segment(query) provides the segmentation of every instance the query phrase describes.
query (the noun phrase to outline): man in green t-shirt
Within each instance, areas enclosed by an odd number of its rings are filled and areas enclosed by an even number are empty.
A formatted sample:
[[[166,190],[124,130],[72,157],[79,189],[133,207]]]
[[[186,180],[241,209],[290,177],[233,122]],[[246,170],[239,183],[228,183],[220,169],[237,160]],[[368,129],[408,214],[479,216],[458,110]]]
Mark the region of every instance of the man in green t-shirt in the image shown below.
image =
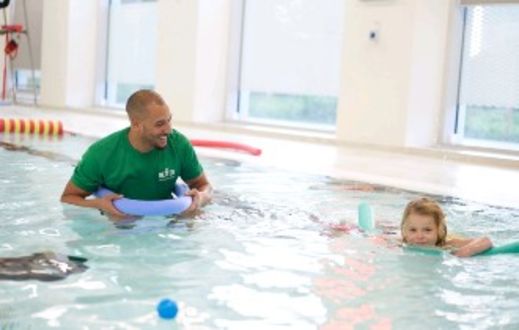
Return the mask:
[[[159,94],[150,90],[140,90],[130,96],[125,107],[132,126],[113,133],[90,146],[75,169],[61,196],[62,202],[85,207],[97,208],[115,219],[128,217],[116,209],[112,202],[122,196],[133,199],[148,200],[169,199],[176,180],[180,177],[190,188],[186,195],[191,196],[193,201],[190,207],[184,214],[189,214],[211,201],[212,188],[189,140],[182,134],[171,127],[171,113],[167,105]],[[119,194],[111,194],[101,198],[89,199],[85,198],[97,190],[101,185]]]

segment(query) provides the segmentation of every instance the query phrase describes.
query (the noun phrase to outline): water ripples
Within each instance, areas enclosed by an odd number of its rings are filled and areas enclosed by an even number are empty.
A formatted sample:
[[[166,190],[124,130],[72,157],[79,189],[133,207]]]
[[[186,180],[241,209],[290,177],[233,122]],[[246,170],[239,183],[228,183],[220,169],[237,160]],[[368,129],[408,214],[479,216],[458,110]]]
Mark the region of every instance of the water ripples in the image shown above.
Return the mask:
[[[176,327],[209,329],[290,328],[304,329],[353,327],[364,328],[407,328],[411,325],[439,328],[516,327],[519,323],[519,291],[516,287],[519,257],[504,255],[466,259],[449,256],[429,256],[405,252],[374,235],[368,235],[356,230],[332,231],[334,224],[356,225],[356,205],[364,200],[374,205],[377,222],[397,232],[401,212],[406,203],[419,194],[376,185],[260,168],[219,160],[204,160],[204,166],[217,187],[214,203],[207,206],[201,214],[191,220],[152,218],[126,223],[113,223],[92,210],[63,206],[57,201],[63,186],[73,170],[69,163],[19,153],[13,161],[13,153],[0,149],[0,160],[5,166],[0,176],[0,182],[10,186],[0,206],[3,216],[0,226],[0,251],[3,256],[21,256],[44,250],[85,257],[89,268],[86,272],[72,275],[59,282],[2,282],[0,289],[0,327],[45,329],[55,327],[72,328],[83,323],[93,328],[150,329],[171,327],[156,317],[155,304],[164,297],[174,298],[181,307]],[[452,231],[471,235],[490,234],[498,243],[516,240],[519,232],[519,211],[435,196],[444,204]],[[44,147],[57,151],[67,147],[44,143]]]

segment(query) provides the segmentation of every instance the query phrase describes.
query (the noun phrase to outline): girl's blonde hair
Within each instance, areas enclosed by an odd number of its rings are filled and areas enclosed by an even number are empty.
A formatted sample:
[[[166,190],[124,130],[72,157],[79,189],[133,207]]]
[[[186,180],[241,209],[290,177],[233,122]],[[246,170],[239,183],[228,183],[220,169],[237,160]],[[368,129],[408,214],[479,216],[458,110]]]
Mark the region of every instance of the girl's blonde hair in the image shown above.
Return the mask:
[[[436,242],[436,246],[442,246],[446,244],[447,230],[446,221],[444,213],[441,208],[437,202],[429,198],[425,197],[421,197],[412,201],[408,203],[405,209],[403,214],[400,228],[403,241],[405,244],[404,229],[408,217],[412,214],[416,214],[428,216],[432,216],[438,229],[438,237]]]

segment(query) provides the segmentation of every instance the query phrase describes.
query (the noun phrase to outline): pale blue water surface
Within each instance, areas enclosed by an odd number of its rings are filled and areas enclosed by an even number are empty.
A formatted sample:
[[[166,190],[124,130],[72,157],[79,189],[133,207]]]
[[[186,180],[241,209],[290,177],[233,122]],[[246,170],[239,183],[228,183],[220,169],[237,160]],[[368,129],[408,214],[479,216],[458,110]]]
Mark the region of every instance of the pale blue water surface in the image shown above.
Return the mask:
[[[54,282],[0,280],[0,329],[347,329],[351,328],[370,329],[519,329],[519,255],[503,255],[462,259],[448,255],[434,256],[403,251],[379,238],[382,232],[391,237],[398,231],[400,215],[406,203],[421,194],[391,188],[267,168],[220,159],[202,158],[205,170],[216,189],[214,202],[193,219],[148,218],[117,226],[94,210],[65,206],[59,203],[59,196],[81,154],[92,141],[84,138],[68,136],[62,139],[1,135],[0,139],[28,148],[16,151],[0,148],[0,215],[0,257],[16,257],[43,251],[86,257],[89,270]],[[495,207],[436,195],[448,214],[450,230],[465,235],[489,235],[497,245],[519,239],[519,210]],[[375,233],[362,233],[354,228],[348,232],[330,229],[335,224],[356,225],[357,204],[366,200],[374,209],[378,228]],[[180,305],[179,316],[174,321],[160,320],[155,310],[156,303],[168,296]]]

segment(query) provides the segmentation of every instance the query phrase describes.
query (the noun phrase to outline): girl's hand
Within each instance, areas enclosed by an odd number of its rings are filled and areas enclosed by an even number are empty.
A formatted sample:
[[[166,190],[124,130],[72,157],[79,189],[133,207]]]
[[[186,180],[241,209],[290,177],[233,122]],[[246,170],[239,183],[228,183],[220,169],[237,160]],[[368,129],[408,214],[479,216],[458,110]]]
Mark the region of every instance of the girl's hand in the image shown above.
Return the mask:
[[[459,244],[459,248],[451,253],[454,255],[460,257],[469,257],[480,253],[492,247],[492,241],[487,237],[478,237],[480,238],[466,239],[463,244]]]
[[[472,250],[466,247],[460,247],[462,248],[452,250],[451,254],[458,257],[469,257],[473,255]]]

